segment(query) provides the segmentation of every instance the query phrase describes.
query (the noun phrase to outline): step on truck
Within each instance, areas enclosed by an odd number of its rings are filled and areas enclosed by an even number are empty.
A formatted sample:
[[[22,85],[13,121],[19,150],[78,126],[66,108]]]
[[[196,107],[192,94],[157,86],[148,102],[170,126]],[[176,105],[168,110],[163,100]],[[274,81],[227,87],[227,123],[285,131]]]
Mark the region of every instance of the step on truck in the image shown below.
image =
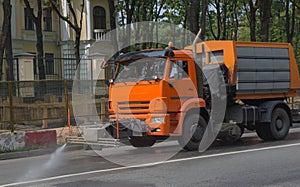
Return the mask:
[[[86,128],[86,134],[96,134],[99,145],[106,139],[114,138],[112,142],[120,142],[118,140],[126,139],[133,147],[150,147],[158,140],[165,139],[172,136],[178,139],[179,145],[186,150],[197,150],[210,118],[211,110],[211,99],[210,86],[205,83],[205,78],[199,69],[199,65],[195,61],[194,55],[201,56],[201,66],[219,65],[226,87],[226,109],[222,127],[217,138],[226,141],[236,141],[241,137],[245,129],[255,131],[262,140],[280,140],[286,137],[292,124],[294,112],[286,102],[287,98],[296,97],[300,86],[299,73],[292,46],[287,43],[271,43],[227,41],[207,41],[198,43],[193,46],[188,46],[181,50],[174,50],[166,55],[164,50],[147,50],[123,54],[114,60],[115,66],[114,78],[110,82],[108,109],[110,113],[110,122],[101,129]],[[106,136],[101,133],[105,127]]]

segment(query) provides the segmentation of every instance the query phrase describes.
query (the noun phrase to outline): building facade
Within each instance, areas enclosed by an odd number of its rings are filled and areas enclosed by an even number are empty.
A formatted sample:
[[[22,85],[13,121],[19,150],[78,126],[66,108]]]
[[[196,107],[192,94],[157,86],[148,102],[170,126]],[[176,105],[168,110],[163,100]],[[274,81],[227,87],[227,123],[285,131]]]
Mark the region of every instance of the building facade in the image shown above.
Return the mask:
[[[43,3],[43,17],[42,21],[44,45],[44,62],[47,79],[71,79],[73,78],[76,65],[74,58],[74,47],[75,33],[70,26],[66,22],[59,18],[55,11],[46,3]],[[80,51],[83,56],[95,41],[103,42],[103,46],[110,46],[111,45],[109,36],[104,34],[110,30],[110,16],[108,0],[84,0],[85,5],[83,14]],[[13,55],[15,56],[26,53],[36,55],[36,41],[35,25],[29,10],[25,5],[23,0],[11,0],[12,10],[11,24],[12,26],[12,39]],[[60,8],[63,15],[68,17],[69,11],[66,0],[59,0]],[[80,20],[81,0],[76,1],[71,1],[76,13],[78,20]],[[37,14],[37,0],[29,0],[32,10]],[[38,79],[38,74],[37,61],[34,60],[33,70],[35,79]],[[0,12],[0,20],[3,21],[3,11]],[[2,10],[2,5],[1,3],[0,8]]]

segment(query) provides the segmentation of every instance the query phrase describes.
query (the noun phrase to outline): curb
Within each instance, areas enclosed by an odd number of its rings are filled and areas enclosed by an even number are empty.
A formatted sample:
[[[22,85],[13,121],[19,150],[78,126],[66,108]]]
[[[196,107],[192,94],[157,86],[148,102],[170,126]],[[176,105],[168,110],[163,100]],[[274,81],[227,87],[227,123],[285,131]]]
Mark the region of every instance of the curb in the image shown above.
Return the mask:
[[[44,155],[52,153],[60,146],[55,146],[57,147],[53,147],[47,148],[39,149],[24,151],[17,152],[3,153],[0,154],[0,160],[16,159],[18,158],[31,157]],[[80,150],[84,148],[83,145],[67,145],[65,149],[64,148],[64,152],[69,151],[71,151]]]

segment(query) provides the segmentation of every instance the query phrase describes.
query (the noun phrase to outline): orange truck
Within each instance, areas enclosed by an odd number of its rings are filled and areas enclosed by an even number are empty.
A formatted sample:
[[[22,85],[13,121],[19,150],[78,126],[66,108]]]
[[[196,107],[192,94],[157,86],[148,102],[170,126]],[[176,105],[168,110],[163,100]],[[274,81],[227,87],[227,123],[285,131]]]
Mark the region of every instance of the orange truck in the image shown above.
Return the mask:
[[[194,59],[193,46],[188,46],[183,50],[173,50],[173,55],[165,56],[165,50],[148,50],[129,53],[119,56],[115,62],[116,67],[114,77],[111,81],[109,95],[109,108],[111,124],[107,129],[112,136],[117,139],[128,138],[130,143],[136,147],[143,147],[152,146],[157,140],[173,136],[177,137],[180,145],[187,150],[196,150],[198,147],[209,120],[211,111],[211,99],[209,85],[204,83],[205,79],[202,74],[199,77],[199,67]],[[195,44],[194,49],[195,55],[200,55],[202,58],[200,66],[218,65],[223,73],[224,81],[226,88],[226,109],[222,128],[217,138],[229,141],[234,141],[240,138],[245,129],[256,131],[258,136],[265,140],[281,140],[287,136],[293,121],[293,114],[298,111],[292,111],[285,99],[297,96],[297,91],[300,87],[299,73],[292,46],[287,43],[270,43],[226,41],[207,41]]]

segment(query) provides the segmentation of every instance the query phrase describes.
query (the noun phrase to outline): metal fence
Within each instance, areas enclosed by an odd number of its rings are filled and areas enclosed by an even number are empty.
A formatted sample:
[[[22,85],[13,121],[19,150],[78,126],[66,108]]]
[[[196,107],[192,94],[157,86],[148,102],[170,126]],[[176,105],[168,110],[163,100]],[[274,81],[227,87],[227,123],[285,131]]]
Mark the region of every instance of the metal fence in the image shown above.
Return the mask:
[[[68,110],[70,110],[71,119],[74,119],[72,108],[73,103],[72,98],[72,93],[73,81],[65,80],[43,80],[39,81],[14,81],[0,82],[0,129],[8,129],[12,130],[36,128],[46,128],[66,126],[68,117]],[[98,114],[102,120],[105,120],[107,116],[107,95],[108,87],[103,80],[86,81],[80,81],[80,89],[76,91],[77,95],[79,93],[83,95],[87,93],[93,93],[92,97],[95,101]],[[88,112],[86,115],[81,117],[88,117]],[[92,83],[97,86],[92,87]]]

